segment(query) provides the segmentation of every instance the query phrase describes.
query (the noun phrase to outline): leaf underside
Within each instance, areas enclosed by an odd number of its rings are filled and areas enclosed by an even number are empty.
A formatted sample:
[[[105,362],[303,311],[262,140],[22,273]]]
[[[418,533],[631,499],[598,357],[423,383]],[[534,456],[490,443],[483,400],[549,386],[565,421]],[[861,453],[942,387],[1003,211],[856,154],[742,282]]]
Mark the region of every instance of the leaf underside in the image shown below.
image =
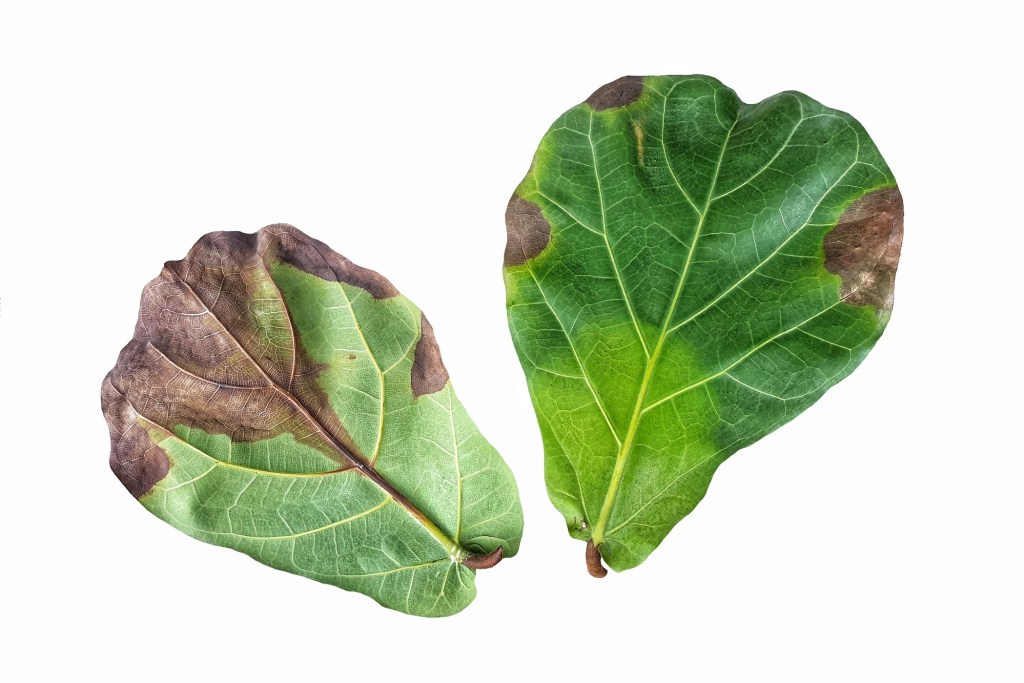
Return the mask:
[[[574,538],[587,541],[588,568],[602,576],[601,558],[617,571],[638,566],[704,495],[718,464],[799,414],[860,363],[883,331],[891,312],[893,284],[902,238],[903,203],[891,172],[861,125],[848,114],[827,108],[801,93],[785,92],[750,106],[712,77],[626,77],[606,85],[557,120],[543,138],[529,172],[510,200],[506,215],[505,277],[510,328],[544,437],[547,490]]]
[[[112,435],[111,467],[127,488],[154,514],[195,538],[244,552],[267,565],[368,595],[385,606],[415,615],[445,616],[463,609],[475,597],[475,572],[517,552],[522,529],[522,514],[515,482],[505,463],[479,432],[453,392],[429,323],[419,310],[381,275],[356,265],[289,225],[272,225],[254,234],[222,232],[205,235],[182,261],[172,262],[144,289],[135,334],[102,384],[102,407]]]

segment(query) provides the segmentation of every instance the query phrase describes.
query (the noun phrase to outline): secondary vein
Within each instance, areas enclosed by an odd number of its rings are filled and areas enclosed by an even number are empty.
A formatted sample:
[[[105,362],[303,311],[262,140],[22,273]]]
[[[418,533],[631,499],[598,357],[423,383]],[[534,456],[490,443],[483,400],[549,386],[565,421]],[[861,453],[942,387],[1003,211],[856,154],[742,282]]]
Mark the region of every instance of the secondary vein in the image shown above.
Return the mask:
[[[621,444],[622,442],[601,400],[599,395],[590,379],[584,364],[577,351],[568,330],[548,298],[539,280],[527,261],[527,268],[545,304],[556,320],[565,337],[583,375],[583,379],[591,393],[611,433],[617,444]]]
[[[646,358],[650,359],[651,355],[641,330],[630,299],[627,293],[617,261],[608,236],[607,215],[603,190],[596,151],[593,139],[593,112],[591,110],[587,138],[591,151],[596,187],[598,194],[600,212],[602,224],[602,235],[613,269],[619,288]]]

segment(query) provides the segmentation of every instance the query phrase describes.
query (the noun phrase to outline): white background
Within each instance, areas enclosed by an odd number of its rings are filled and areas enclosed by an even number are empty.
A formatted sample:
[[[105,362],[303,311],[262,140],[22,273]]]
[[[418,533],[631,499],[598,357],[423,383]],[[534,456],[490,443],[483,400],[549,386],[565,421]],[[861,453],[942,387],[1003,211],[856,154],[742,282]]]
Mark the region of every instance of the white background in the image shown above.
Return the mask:
[[[511,680],[608,680],[643,675],[692,681],[1020,681],[1022,667],[1022,491],[1020,371],[1021,139],[1018,23],[983,1],[957,10],[902,10],[898,3],[649,3],[626,0],[605,6],[595,2],[338,7],[197,4],[5,3],[0,13],[0,333],[2,337],[2,675],[7,680],[270,680]],[[730,85],[749,103],[792,88],[858,116],[890,163],[906,201],[906,232],[892,324],[864,365],[797,420],[722,465],[705,500],[640,568],[596,582],[584,570],[583,545],[569,539],[544,490],[540,436],[506,326],[501,272],[504,207],[549,123],[600,85],[623,74],[708,73]],[[143,511],[107,469],[109,438],[99,408],[99,382],[132,334],[140,290],[166,260],[179,259],[203,232],[219,229],[249,230],[289,221],[363,265],[380,270],[430,315],[459,397],[518,476],[527,522],[521,555],[478,575],[478,601],[453,619],[427,620],[385,610],[367,598],[263,567],[242,555],[194,541]]]

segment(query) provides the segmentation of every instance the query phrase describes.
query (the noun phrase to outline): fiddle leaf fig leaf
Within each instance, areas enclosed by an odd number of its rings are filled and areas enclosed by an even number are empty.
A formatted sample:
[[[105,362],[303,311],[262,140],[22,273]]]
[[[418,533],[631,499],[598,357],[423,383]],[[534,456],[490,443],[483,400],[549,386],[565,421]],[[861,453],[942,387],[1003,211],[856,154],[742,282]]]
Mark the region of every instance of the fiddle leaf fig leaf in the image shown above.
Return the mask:
[[[380,274],[360,267],[289,225],[272,225],[254,234],[219,232],[203,236],[183,260],[169,263],[144,289],[135,334],[102,384],[102,407],[112,435],[110,465],[125,486],[155,515],[195,538],[244,552],[264,564],[367,595],[385,606],[415,615],[442,616],[461,611],[475,597],[474,573],[518,552],[523,520],[515,481],[503,460],[479,432],[454,394],[430,324],[420,311]]]
[[[550,498],[566,520],[571,536],[587,542],[586,563],[595,577],[606,573],[602,560],[618,572],[639,565],[704,496],[715,470],[726,458],[795,417],[856,368],[881,334],[890,316],[894,278],[902,240],[902,200],[890,170],[861,125],[848,114],[828,108],[801,93],[785,92],[750,106],[713,77],[626,77],[599,88],[587,101],[563,114],[544,136],[528,173],[508,204],[505,274],[510,330],[525,372],[544,441],[546,479]]]

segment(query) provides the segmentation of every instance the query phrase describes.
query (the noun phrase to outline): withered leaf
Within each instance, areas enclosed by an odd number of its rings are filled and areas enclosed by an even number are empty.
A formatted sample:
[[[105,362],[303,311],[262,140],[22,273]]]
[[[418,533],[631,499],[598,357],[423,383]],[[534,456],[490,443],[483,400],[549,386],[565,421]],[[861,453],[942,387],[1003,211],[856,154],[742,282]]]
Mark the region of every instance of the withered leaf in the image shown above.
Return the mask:
[[[219,232],[203,236],[183,260],[167,263],[160,275],[144,288],[135,334],[102,384],[102,407],[112,435],[110,466],[129,491],[152,513],[197,539],[239,550],[270,566],[364,593],[389,608],[423,616],[445,616],[463,609],[475,596],[475,572],[517,552],[523,524],[517,489],[508,467],[477,429],[454,394],[428,319],[383,276],[353,263],[289,225],[271,225],[254,234]]]

